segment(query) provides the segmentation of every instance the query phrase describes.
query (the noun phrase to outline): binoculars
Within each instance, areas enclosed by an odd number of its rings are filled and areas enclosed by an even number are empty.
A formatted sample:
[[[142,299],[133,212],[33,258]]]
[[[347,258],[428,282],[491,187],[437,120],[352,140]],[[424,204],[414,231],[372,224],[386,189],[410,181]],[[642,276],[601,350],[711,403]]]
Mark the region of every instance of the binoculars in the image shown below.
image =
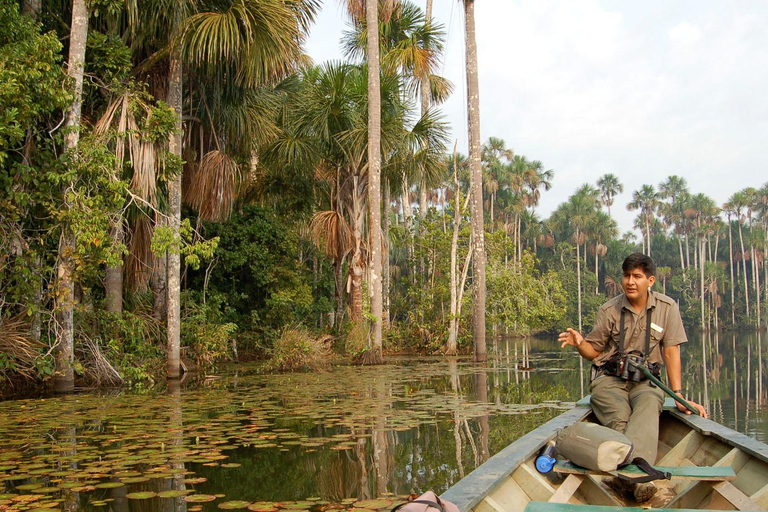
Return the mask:
[[[639,356],[630,354],[626,354],[619,360],[618,376],[622,379],[635,382],[639,382],[647,378],[639,366],[643,365],[643,358]]]

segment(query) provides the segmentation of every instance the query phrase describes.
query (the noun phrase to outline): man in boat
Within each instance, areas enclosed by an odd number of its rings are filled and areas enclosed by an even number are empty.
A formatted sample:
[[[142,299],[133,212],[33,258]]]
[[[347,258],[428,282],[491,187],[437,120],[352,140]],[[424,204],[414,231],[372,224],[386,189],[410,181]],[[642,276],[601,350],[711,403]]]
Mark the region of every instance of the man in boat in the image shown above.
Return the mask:
[[[681,360],[679,346],[688,341],[677,303],[669,297],[651,290],[655,280],[655,264],[649,256],[637,252],[627,257],[622,264],[624,293],[606,302],[598,312],[593,330],[586,337],[572,328],[559,334],[560,347],[574,346],[582,357],[592,362],[591,404],[596,417],[602,424],[625,434],[633,443],[636,457],[642,457],[653,465],[657,455],[659,424],[658,420],[664,401],[664,391],[655,386],[645,375],[627,362],[627,356],[640,361],[658,377],[662,363],[666,366],[669,387],[682,398]],[[655,493],[656,489],[652,482],[643,484],[627,484],[615,478],[609,485],[634,496],[637,502],[648,501]],[[688,400],[699,412],[705,418],[706,412],[702,406]],[[690,414],[688,409],[676,402],[680,411]]]

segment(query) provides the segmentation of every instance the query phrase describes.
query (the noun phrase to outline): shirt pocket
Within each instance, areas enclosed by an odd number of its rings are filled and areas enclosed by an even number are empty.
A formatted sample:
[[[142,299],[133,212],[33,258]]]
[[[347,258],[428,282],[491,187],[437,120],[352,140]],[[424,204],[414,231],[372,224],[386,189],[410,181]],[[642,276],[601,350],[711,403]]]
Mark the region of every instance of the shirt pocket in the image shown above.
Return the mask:
[[[657,346],[663,345],[663,331],[662,334],[651,328],[651,332],[650,349],[651,353]]]

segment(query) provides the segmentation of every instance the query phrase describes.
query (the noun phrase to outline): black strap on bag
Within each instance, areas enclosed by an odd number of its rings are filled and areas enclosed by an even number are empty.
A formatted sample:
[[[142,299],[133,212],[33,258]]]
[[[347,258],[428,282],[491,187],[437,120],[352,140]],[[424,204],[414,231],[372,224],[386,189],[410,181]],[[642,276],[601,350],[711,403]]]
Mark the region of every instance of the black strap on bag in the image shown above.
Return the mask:
[[[619,478],[632,483],[644,483],[662,479],[670,480],[671,476],[671,473],[661,471],[651,465],[649,462],[642,458],[638,457],[632,459],[629,464],[635,465],[647,473],[645,476],[632,477],[618,473],[615,475]]]
[[[440,512],[444,512],[444,509],[442,505],[439,501],[439,497],[437,502],[429,500],[424,500],[416,499],[409,501],[404,502],[397,505],[391,509],[391,512],[394,512],[406,505],[413,503],[425,504],[440,511]]]

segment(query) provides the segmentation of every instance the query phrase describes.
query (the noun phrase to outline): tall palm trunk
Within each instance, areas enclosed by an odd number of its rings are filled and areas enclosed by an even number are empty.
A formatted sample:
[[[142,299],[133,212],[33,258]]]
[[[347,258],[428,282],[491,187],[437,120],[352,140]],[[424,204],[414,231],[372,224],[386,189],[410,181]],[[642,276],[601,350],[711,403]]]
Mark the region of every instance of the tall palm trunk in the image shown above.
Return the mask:
[[[373,349],[379,358],[382,351],[382,298],[381,201],[381,101],[379,65],[378,14],[378,0],[366,0],[366,24],[369,29],[367,42],[368,56],[368,198],[370,216],[371,270],[371,312],[374,318],[373,343]]]
[[[686,269],[685,261],[682,244],[682,237],[678,236],[677,239],[678,239],[678,243],[680,256],[681,265],[681,269],[685,274],[685,267]]]
[[[344,312],[343,295],[344,286],[343,273],[343,258],[339,258],[333,263],[334,273],[336,308],[334,318],[334,327],[338,332],[342,324],[342,320]]]
[[[735,281],[734,277],[733,256],[732,230],[730,214],[728,215],[729,239],[730,276],[731,280],[730,286],[731,302],[731,313],[732,321],[731,325],[735,327],[736,324],[735,319]]]
[[[350,303],[350,319],[355,324],[361,324],[363,320],[363,296],[362,292],[363,276],[365,272],[365,267],[362,254],[363,238],[363,223],[364,219],[363,206],[360,189],[357,175],[353,179],[354,184],[352,208],[352,213],[354,221],[353,234],[353,249],[351,254],[348,272],[349,272],[349,284],[348,291]]]
[[[42,0],[23,0],[22,5],[22,13],[30,16],[35,20],[37,20],[42,7]]]
[[[75,236],[66,220],[62,226],[57,257],[57,269],[55,303],[56,337],[54,387],[56,392],[67,392],[74,389],[74,375],[72,365],[74,357],[74,327],[73,322],[74,296],[74,266]],[[68,74],[74,85],[73,100],[67,111],[66,118],[65,149],[70,152],[77,148],[79,140],[79,132],[81,120],[83,81],[89,12],[85,0],[73,0],[71,28],[69,41]],[[68,183],[62,186],[62,195],[66,198],[67,192],[74,184]]]
[[[745,290],[744,289],[745,297],[745,302],[747,317],[748,321],[750,318],[749,295],[748,284],[746,261],[744,250],[743,234],[741,225],[741,221],[739,219],[739,232],[741,255],[742,263],[743,275]]]
[[[178,379],[181,373],[180,348],[180,276],[181,264],[179,250],[175,249],[168,252],[167,262],[168,278],[167,277],[168,295],[166,365],[166,374],[168,379]],[[168,104],[176,111],[176,131],[169,139],[169,152],[181,158],[182,148],[182,68],[181,57],[179,49],[173,48],[170,54],[170,64],[168,88]],[[180,172],[168,185],[169,206],[170,214],[169,224],[174,235],[178,241],[181,221],[181,185],[182,177]],[[180,14],[176,13],[176,26],[178,26]]]
[[[705,274],[704,255],[706,239],[704,236],[700,236],[699,252],[700,272],[700,280],[701,316],[700,326],[702,331],[708,330],[705,326],[705,304],[704,300],[705,288]]]
[[[581,279],[581,268],[580,245],[578,242],[580,239],[580,231],[577,227],[576,233],[577,265],[577,296],[578,316],[578,320],[579,332],[583,331],[582,330],[582,302]]]
[[[458,270],[457,266],[459,229],[461,217],[460,196],[460,191],[456,161],[456,148],[454,145],[454,178],[455,192],[454,196],[455,202],[454,220],[450,258],[450,322],[449,335],[447,345],[446,355],[455,355],[457,351],[458,323]]]
[[[105,283],[105,306],[106,310],[112,313],[121,314],[123,307],[122,301],[123,283],[123,267],[121,263],[115,266],[106,268]],[[110,230],[112,239],[117,242],[122,244],[124,233],[122,218],[120,218]]]
[[[474,343],[474,360],[480,362],[487,360],[485,311],[486,299],[486,260],[484,244],[484,229],[482,195],[482,180],[479,102],[479,93],[477,51],[475,31],[474,0],[464,0],[465,14],[467,83],[467,99],[469,142],[469,157],[471,176],[472,211],[471,212],[474,247],[474,286],[475,300],[473,313]]]
[[[390,321],[389,315],[390,309],[390,299],[389,295],[390,285],[389,243],[389,231],[390,221],[389,217],[390,207],[390,197],[389,180],[385,178],[382,192],[383,200],[382,235],[382,309],[382,315],[383,329],[387,329]]]
[[[419,215],[421,221],[425,221],[428,207],[427,204],[427,191],[426,173],[422,173],[419,190],[419,202],[420,208]],[[424,116],[428,110],[430,101],[429,98],[429,88],[428,77],[425,81],[423,76],[420,91],[421,114]],[[432,9],[433,0],[427,0],[425,11],[425,24],[428,28],[431,25]]]

